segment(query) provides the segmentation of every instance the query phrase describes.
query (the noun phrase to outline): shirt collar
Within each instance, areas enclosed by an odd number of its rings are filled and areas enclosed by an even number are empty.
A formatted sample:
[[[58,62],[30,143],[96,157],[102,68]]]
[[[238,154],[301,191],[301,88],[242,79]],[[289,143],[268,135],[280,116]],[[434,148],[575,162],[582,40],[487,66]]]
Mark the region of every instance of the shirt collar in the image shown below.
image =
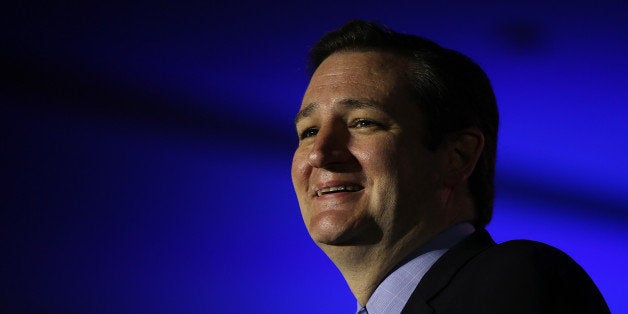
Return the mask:
[[[369,314],[392,313],[400,313],[420,281],[431,267],[448,249],[474,232],[475,228],[469,223],[462,223],[453,226],[441,233],[437,235],[406,258],[404,262],[384,279],[376,289],[367,302],[366,309]],[[365,308],[358,303],[357,313]]]

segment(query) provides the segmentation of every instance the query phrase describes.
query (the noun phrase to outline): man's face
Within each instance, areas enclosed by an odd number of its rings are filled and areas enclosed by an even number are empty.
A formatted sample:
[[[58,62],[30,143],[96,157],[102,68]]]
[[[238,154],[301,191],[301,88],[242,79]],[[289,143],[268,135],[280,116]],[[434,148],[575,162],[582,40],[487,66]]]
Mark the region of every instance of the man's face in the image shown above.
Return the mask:
[[[436,155],[423,145],[424,132],[423,117],[417,104],[412,101],[408,76],[411,61],[389,53],[377,52],[341,52],[332,54],[316,70],[305,93],[296,121],[299,143],[293,158],[292,178],[306,228],[317,244],[340,245],[376,244],[382,242],[392,243],[429,223],[435,209],[438,181]]]

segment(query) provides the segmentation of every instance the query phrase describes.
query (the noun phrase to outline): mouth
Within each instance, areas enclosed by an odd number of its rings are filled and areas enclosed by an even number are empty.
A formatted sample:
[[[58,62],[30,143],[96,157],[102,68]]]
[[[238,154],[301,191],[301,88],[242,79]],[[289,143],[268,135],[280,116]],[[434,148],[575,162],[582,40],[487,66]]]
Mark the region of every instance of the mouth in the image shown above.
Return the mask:
[[[364,187],[357,185],[339,185],[337,186],[327,187],[316,191],[316,195],[319,197],[328,194],[343,192],[354,192],[362,190]]]

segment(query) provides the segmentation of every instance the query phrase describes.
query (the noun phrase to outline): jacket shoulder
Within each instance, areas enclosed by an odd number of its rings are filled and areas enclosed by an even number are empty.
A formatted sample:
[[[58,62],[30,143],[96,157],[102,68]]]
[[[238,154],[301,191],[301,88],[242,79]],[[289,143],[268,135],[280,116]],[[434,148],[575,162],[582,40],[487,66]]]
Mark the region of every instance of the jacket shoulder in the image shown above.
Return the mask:
[[[449,283],[434,299],[432,303],[437,308],[456,309],[466,313],[607,313],[608,309],[604,300],[599,291],[589,276],[574,260],[561,250],[543,243],[529,240],[514,240],[490,246],[479,252],[458,269],[450,279]]]

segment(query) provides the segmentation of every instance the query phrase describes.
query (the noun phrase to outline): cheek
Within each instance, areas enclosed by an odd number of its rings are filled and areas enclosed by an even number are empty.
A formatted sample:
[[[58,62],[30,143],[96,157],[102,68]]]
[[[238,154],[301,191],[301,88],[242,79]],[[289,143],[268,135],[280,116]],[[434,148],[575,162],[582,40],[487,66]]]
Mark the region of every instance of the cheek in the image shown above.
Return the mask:
[[[374,135],[370,137],[355,139],[348,143],[348,147],[352,154],[359,160],[364,163],[368,163],[373,164],[382,163],[389,159],[394,158],[397,154],[399,144],[398,143],[394,135],[390,134],[382,134],[380,135]]]
[[[306,202],[308,189],[307,189],[309,174],[311,171],[311,167],[306,167],[309,165],[306,159],[304,159],[304,154],[300,153],[298,149],[293,156],[291,170],[291,177],[294,190],[296,195],[301,215],[309,231],[309,222],[310,218],[307,210],[308,206]]]
[[[312,168],[308,162],[307,155],[298,149],[293,156],[291,170],[291,176],[294,189],[300,202],[306,192],[307,194],[307,189],[309,178]]]
[[[438,168],[434,161],[432,154],[428,151],[416,149],[406,152],[405,157],[399,160],[399,167],[400,179],[402,186],[404,195],[408,195],[409,202],[420,203],[431,202],[432,197],[435,195],[439,182]]]
[[[294,154],[292,159],[291,172],[293,183],[295,183],[300,180],[303,179],[304,175],[306,172],[306,167],[308,164],[306,159],[305,158],[305,154],[298,149],[297,149]]]
[[[367,184],[371,186],[373,194],[371,195],[372,201],[380,205],[387,203],[396,198],[395,196],[400,188],[402,172],[402,165],[400,162],[400,149],[396,146],[394,141],[389,139],[380,139],[382,140],[364,143],[354,150],[354,154],[359,161],[365,175],[368,181]]]
[[[397,146],[394,140],[386,138],[376,141],[372,141],[361,143],[358,147],[354,147],[353,153],[359,161],[363,168],[372,175],[381,176],[396,176],[402,151]]]

